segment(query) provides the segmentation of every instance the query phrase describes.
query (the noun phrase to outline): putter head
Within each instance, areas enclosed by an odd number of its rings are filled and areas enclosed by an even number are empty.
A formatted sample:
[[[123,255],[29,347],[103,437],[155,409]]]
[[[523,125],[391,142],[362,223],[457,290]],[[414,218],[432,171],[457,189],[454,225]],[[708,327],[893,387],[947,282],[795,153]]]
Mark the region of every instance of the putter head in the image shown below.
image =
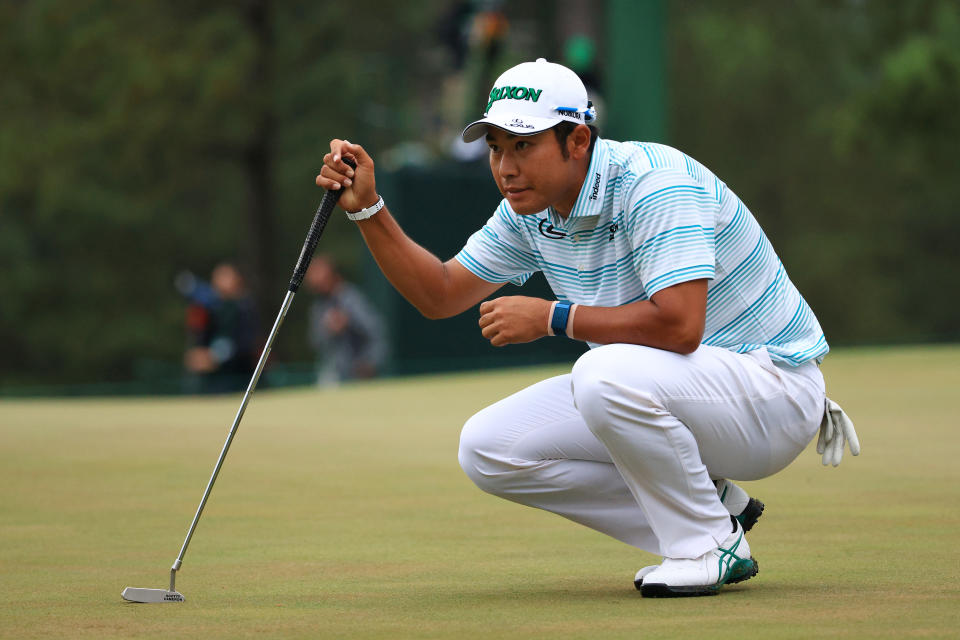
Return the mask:
[[[184,596],[178,592],[165,589],[154,589],[126,587],[121,594],[123,599],[131,602],[144,603],[184,602]]]

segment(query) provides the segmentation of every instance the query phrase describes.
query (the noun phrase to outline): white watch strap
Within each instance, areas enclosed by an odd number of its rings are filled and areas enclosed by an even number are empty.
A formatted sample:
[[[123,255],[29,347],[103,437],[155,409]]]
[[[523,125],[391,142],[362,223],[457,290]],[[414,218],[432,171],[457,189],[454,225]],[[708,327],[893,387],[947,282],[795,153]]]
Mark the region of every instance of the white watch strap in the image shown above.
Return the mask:
[[[355,212],[346,212],[347,217],[351,220],[356,221],[364,220],[371,217],[381,210],[384,206],[384,201],[382,196],[378,196],[377,202],[369,207],[363,209]]]

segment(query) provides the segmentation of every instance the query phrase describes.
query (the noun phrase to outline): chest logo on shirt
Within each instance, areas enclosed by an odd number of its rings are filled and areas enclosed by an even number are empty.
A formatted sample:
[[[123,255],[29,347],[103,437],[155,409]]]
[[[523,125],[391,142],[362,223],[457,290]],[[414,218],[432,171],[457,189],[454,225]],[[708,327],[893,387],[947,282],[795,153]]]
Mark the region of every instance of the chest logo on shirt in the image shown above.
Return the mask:
[[[619,223],[615,223],[610,225],[608,229],[609,233],[608,242],[613,242],[615,234],[619,229]]]
[[[546,219],[541,219],[538,226],[540,234],[547,238],[554,239],[561,239],[566,237],[566,233],[557,229]]]

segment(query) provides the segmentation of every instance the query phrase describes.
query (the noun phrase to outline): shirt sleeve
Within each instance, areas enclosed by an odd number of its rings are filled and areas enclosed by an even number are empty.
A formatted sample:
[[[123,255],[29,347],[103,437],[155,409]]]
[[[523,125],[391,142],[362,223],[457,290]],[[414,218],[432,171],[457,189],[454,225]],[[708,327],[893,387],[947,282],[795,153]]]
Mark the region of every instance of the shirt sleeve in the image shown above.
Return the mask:
[[[510,282],[516,285],[521,285],[540,268],[516,216],[509,208],[506,202],[502,202],[486,224],[469,238],[465,246],[455,257],[465,268],[483,280],[494,283]]]
[[[640,177],[629,193],[626,204],[628,227],[634,252],[633,263],[649,298],[662,289],[687,281],[714,278],[716,269],[714,232],[719,204],[701,184],[684,172],[672,169],[655,169]]]

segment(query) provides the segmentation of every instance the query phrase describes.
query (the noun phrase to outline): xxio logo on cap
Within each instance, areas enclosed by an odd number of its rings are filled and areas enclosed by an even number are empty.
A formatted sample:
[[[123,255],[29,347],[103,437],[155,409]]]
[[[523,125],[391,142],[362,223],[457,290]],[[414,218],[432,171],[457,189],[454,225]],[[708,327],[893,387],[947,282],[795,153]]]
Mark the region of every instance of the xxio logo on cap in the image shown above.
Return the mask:
[[[526,100],[537,102],[543,90],[519,86],[505,86],[500,88],[495,87],[491,90],[490,97],[486,110],[489,111],[495,102],[503,99]]]

